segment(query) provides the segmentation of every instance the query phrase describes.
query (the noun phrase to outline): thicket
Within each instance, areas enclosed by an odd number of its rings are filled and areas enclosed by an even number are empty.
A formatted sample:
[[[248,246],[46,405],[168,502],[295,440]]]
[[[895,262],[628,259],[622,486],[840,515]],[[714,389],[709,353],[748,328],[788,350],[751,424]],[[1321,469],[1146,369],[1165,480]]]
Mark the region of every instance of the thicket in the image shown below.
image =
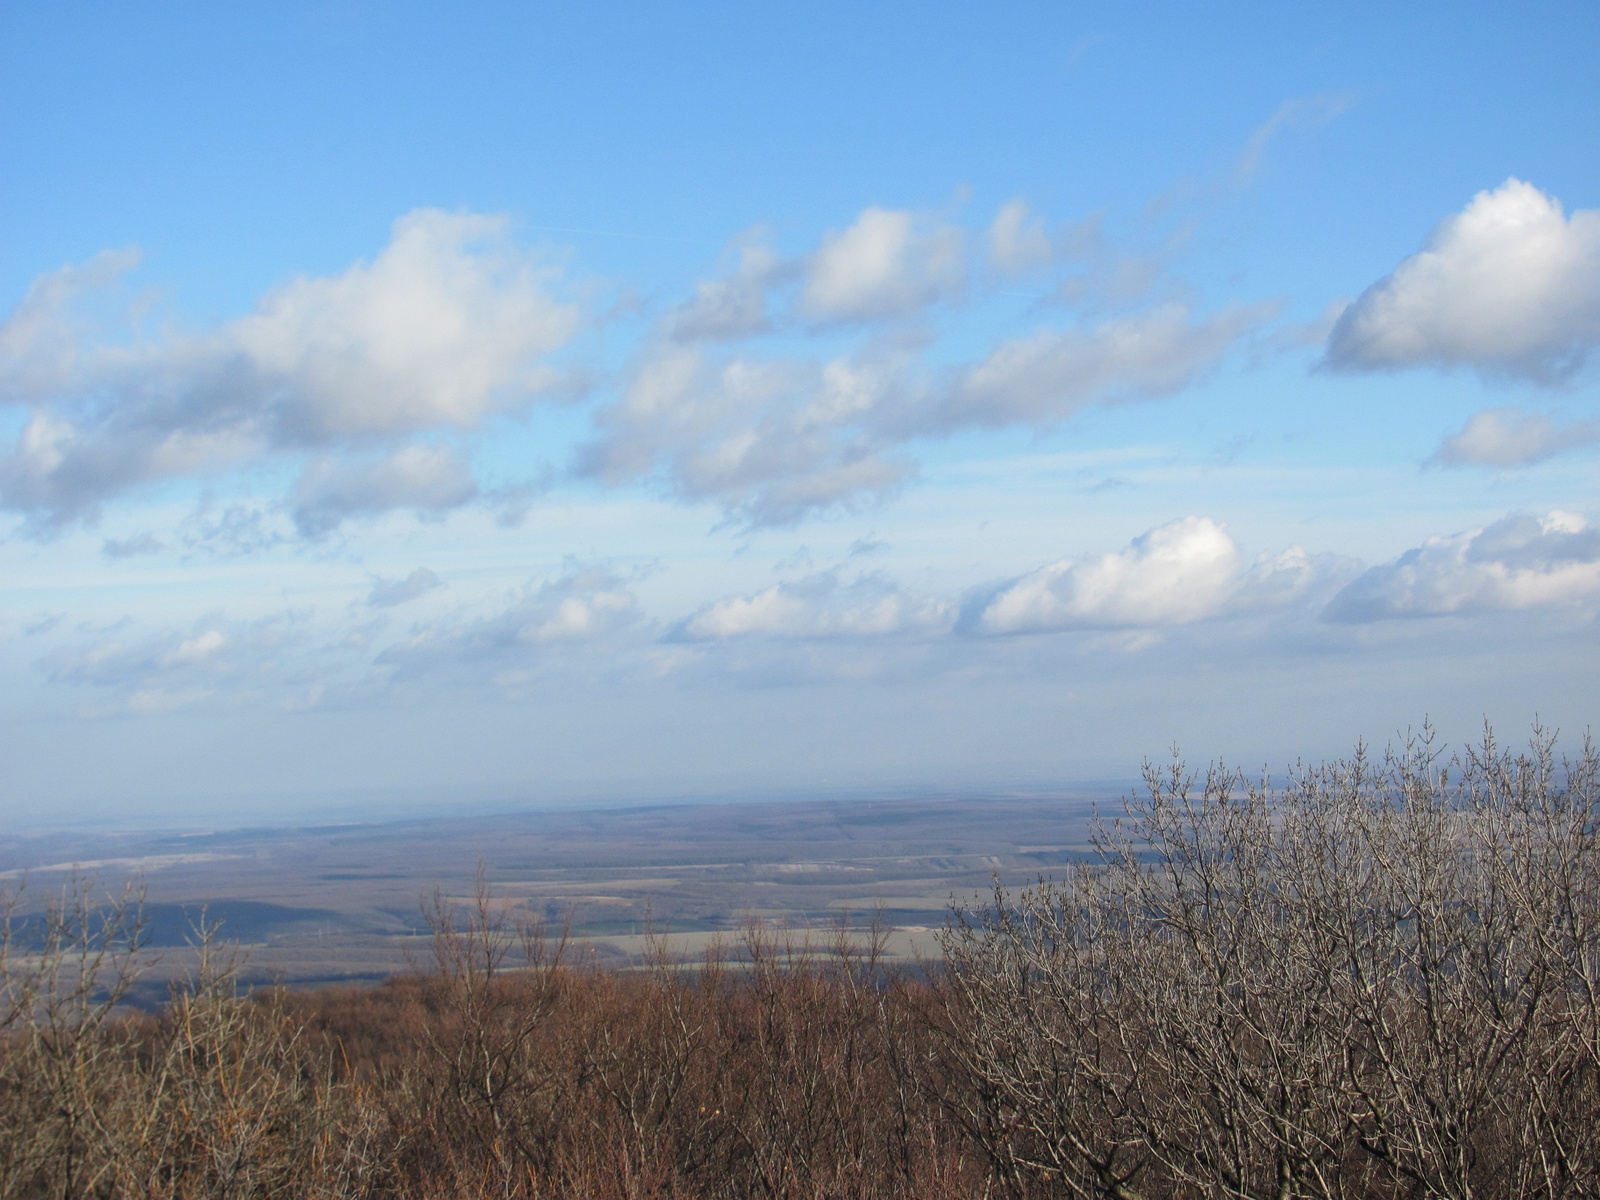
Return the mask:
[[[1145,791],[1098,829],[1093,857],[1054,881],[953,908],[939,961],[911,971],[885,962],[881,928],[816,944],[753,923],[729,950],[683,965],[661,945],[637,971],[609,972],[579,965],[561,937],[516,921],[482,883],[473,902],[431,904],[436,967],[368,989],[236,994],[234,961],[204,938],[198,975],[155,1014],[125,1011],[141,960],[137,895],[96,906],[86,885],[69,887],[41,921],[21,922],[13,895],[0,942],[0,1195],[8,1197],[1150,1197],[1576,1197],[1600,1194],[1600,755],[1586,742],[1576,760],[1556,762],[1553,739],[1537,731],[1527,753],[1504,753],[1490,737],[1444,767],[1424,738],[1374,763],[1364,756],[1300,769],[1275,786],[1217,766],[1202,777],[1147,767]]]

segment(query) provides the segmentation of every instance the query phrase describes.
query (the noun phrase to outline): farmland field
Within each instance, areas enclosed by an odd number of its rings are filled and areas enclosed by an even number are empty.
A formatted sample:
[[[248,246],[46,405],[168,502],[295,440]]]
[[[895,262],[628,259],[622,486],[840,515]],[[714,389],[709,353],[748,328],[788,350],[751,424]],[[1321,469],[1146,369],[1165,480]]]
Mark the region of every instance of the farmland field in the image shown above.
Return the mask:
[[[1084,852],[1094,807],[1115,808],[1119,792],[1109,788],[1047,795],[709,803],[535,811],[502,815],[313,827],[40,836],[0,841],[0,887],[24,887],[25,912],[57,893],[73,869],[96,878],[98,890],[117,894],[130,879],[144,887],[150,946],[159,959],[146,987],[164,990],[166,979],[187,970],[195,924],[202,916],[248,953],[247,978],[303,984],[379,978],[427,963],[430,948],[422,906],[437,888],[446,899],[470,896],[480,861],[497,900],[513,916],[542,918],[554,929],[570,924],[575,950],[617,967],[638,956],[652,930],[689,954],[735,938],[751,917],[789,928],[799,938],[824,936],[842,921],[861,928],[881,909],[896,956],[929,954],[951,899],[989,888],[997,875],[1008,884],[1024,883]]]

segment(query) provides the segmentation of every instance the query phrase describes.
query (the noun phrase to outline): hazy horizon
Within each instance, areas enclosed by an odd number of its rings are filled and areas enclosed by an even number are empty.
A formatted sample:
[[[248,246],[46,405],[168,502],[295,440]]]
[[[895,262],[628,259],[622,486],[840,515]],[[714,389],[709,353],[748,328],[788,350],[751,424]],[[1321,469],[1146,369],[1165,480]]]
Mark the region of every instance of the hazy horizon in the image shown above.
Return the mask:
[[[450,820],[706,807],[895,801],[936,806],[967,801],[1088,798],[1112,805],[1142,785],[1131,776],[1053,781],[1019,780],[976,783],[950,780],[858,782],[836,786],[786,787],[758,782],[669,791],[638,784],[588,792],[512,784],[471,787],[368,787],[236,795],[220,806],[215,796],[140,796],[112,795],[88,799],[61,818],[44,811],[11,820],[6,833],[33,841],[59,834],[192,836],[198,834],[422,824]]]

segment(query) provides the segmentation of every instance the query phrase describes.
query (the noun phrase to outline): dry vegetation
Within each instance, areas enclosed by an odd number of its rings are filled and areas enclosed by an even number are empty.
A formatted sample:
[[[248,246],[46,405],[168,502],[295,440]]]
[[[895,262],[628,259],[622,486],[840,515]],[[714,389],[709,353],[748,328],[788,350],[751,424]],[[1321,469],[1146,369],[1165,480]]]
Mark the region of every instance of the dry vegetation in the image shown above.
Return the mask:
[[[1098,859],[1055,881],[952,913],[941,962],[912,973],[885,964],[877,931],[813,946],[753,923],[741,941],[690,966],[673,962],[664,943],[635,971],[605,971],[480,889],[475,903],[431,905],[437,967],[364,990],[236,993],[234,962],[208,945],[198,975],[158,1013],[128,1013],[123,1002],[140,966],[138,897],[97,906],[75,885],[41,922],[8,921],[0,953],[0,1196],[12,1197],[957,1197],[1580,1197],[1600,1192],[1600,754],[1556,764],[1551,739],[1537,733],[1528,754],[1504,754],[1490,739],[1444,771],[1423,740],[1376,764],[1356,758],[1297,771],[1287,787],[1268,788],[1220,768],[1195,781],[1179,767],[1147,773],[1148,790],[1098,834]]]

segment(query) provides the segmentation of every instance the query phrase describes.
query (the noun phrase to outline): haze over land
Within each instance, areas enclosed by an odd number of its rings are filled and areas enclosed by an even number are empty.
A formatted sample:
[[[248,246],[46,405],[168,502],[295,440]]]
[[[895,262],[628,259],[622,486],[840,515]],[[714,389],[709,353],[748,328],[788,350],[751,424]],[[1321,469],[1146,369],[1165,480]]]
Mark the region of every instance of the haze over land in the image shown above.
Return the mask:
[[[1457,745],[1488,716],[1508,735],[1537,715],[1573,739],[1594,721],[1600,601],[1600,80],[1594,6],[1126,5],[555,6],[320,3],[110,9],[66,4],[0,12],[0,819],[11,830],[114,825],[232,828],[709,795],[990,795],[1130,775],[1171,744],[1253,765],[1341,753],[1431,716]]]
[[[193,969],[197,925],[207,923],[246,952],[246,979],[298,984],[372,980],[431,965],[432,941],[425,915],[435,890],[450,903],[470,903],[480,868],[497,904],[517,919],[540,920],[571,935],[575,958],[611,966],[639,961],[652,935],[665,939],[674,954],[696,957],[713,945],[735,948],[752,920],[822,945],[844,925],[861,934],[876,921],[889,934],[888,952],[904,960],[938,957],[932,931],[943,926],[950,903],[988,892],[997,878],[1014,887],[1085,856],[1094,805],[1116,812],[1114,796],[1080,791],[1075,794],[896,798],[859,796],[836,802],[793,801],[572,810],[375,824],[163,834],[64,834],[0,841],[0,890],[29,880],[22,911],[34,915],[76,875],[97,879],[96,896],[116,896],[124,879],[137,878],[143,891],[154,968],[142,982],[144,995],[162,1000],[167,981]]]

